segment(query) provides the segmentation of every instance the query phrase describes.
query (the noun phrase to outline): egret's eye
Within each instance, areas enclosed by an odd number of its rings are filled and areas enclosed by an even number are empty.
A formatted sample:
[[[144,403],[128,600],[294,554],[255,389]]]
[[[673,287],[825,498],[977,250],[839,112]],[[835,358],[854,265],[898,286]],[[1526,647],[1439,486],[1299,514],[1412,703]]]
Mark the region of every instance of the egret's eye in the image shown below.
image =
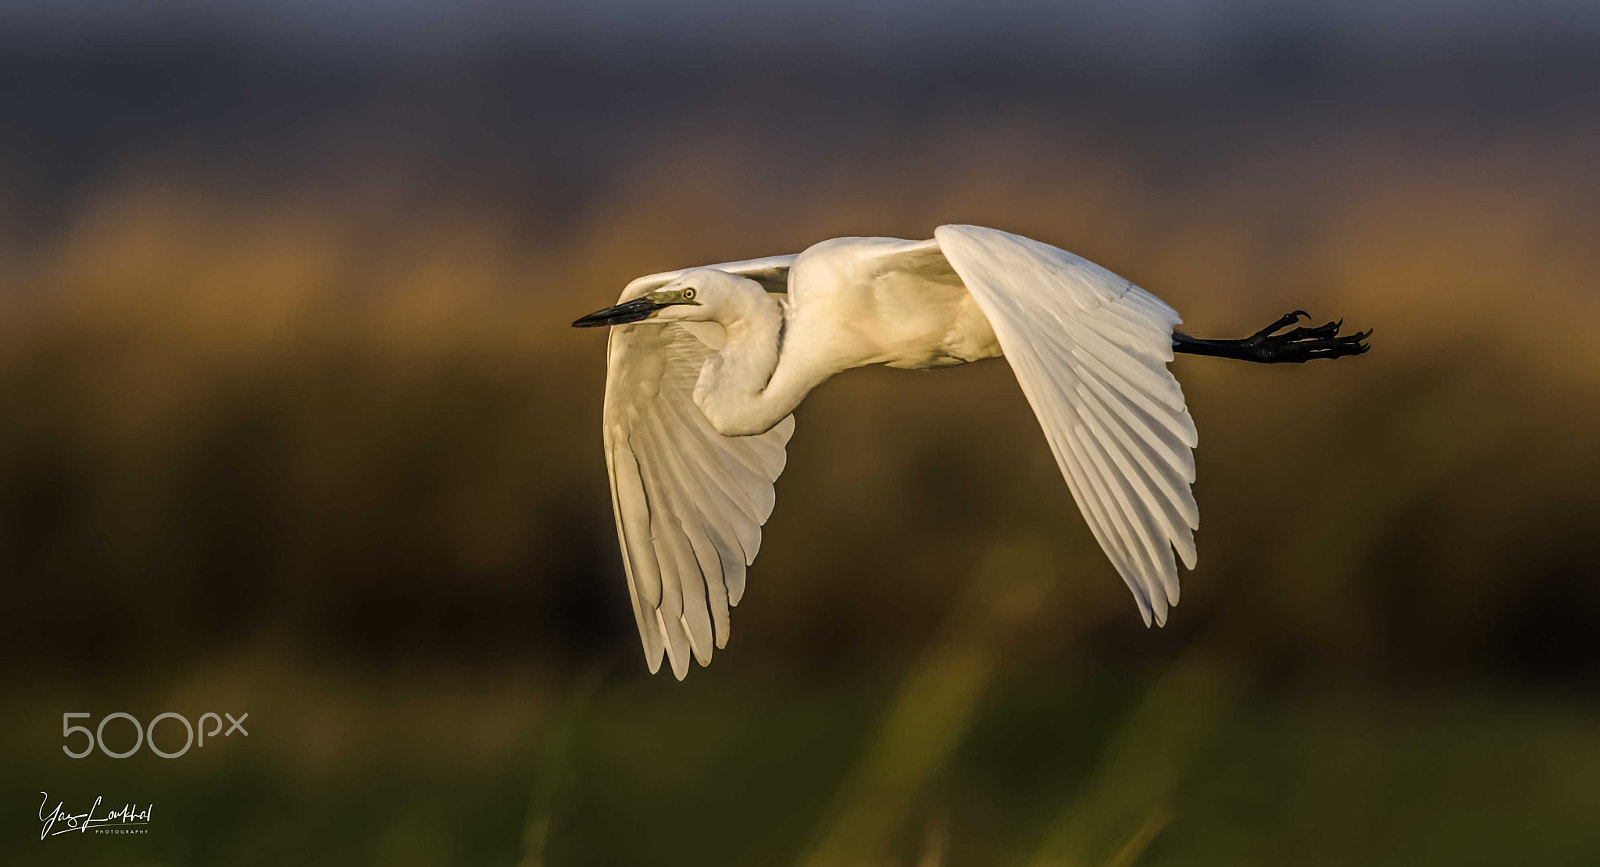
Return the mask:
[[[697,291],[693,288],[687,288],[683,290],[682,297],[686,300],[694,300]]]

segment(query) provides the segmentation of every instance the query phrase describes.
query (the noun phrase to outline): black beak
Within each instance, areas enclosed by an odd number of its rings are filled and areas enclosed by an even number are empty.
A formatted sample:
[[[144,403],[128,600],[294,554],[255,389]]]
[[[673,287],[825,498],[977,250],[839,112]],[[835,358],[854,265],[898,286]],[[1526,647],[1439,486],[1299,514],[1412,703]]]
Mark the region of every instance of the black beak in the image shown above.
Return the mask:
[[[573,322],[572,327],[593,327],[626,324],[644,320],[653,312],[668,305],[660,304],[643,296],[633,300],[583,316]]]

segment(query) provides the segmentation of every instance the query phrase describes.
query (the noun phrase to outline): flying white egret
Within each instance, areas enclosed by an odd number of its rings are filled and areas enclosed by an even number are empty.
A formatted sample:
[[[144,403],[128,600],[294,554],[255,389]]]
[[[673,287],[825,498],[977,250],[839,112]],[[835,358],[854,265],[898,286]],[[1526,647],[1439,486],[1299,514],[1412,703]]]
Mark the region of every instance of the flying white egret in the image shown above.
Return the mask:
[[[1166,367],[1177,351],[1269,363],[1360,354],[1370,332],[1339,336],[1340,323],[1283,331],[1305,313],[1296,310],[1247,339],[1203,340],[1175,332],[1180,316],[1160,299],[1094,263],[1038,241],[988,228],[946,224],[929,240],[842,238],[820,242],[801,253],[654,274],[630,282],[615,305],[576,320],[573,326],[618,326],[611,330],[602,434],[623,563],[647,664],[656,672],[664,652],[679,680],[686,675],[691,655],[704,666],[729,637],[729,610],[740,601],[774,501],[773,483],[784,468],[797,405],[814,387],[841,371],[872,364],[920,370],[1004,357],[1009,361],[1089,528],[1133,594],[1146,624],[1162,624],[1180,596],[1174,553],[1192,570],[1199,513],[1191,491],[1197,434],[1178,383]]]

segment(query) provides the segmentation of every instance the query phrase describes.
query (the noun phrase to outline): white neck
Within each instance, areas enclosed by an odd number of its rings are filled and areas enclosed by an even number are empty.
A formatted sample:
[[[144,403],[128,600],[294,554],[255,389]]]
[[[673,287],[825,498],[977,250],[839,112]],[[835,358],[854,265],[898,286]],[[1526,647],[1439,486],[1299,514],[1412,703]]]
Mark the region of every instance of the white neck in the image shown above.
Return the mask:
[[[777,298],[752,283],[737,295],[738,301],[715,317],[726,333],[726,344],[707,361],[702,370],[694,392],[694,400],[718,432],[726,436],[748,436],[766,432],[788,415],[805,395],[805,391],[775,387],[774,376],[778,366],[787,309]]]

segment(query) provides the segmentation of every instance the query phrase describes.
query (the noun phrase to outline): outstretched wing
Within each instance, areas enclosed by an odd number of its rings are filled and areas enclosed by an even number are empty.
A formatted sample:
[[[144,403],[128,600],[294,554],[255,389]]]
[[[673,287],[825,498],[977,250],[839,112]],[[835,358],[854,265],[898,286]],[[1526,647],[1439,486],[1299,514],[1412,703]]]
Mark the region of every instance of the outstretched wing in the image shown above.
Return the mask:
[[[785,446],[795,426],[791,415],[764,435],[728,438],[718,434],[691,398],[699,375],[722,331],[715,324],[647,322],[611,329],[603,420],[603,437],[620,546],[636,620],[649,670],[658,671],[664,651],[677,678],[686,676],[691,655],[704,666],[729,637],[729,610],[742,599],[746,568],[756,558],[762,529],[774,506],[774,482],[786,464]],[[711,266],[779,285],[793,256]],[[634,280],[618,301],[630,300],[667,283],[681,271]]]
[[[1173,359],[1172,334],[1180,316],[1161,300],[1098,265],[1052,246],[997,230],[970,226],[942,226],[934,233],[938,246],[986,315],[1046,435],[1059,466],[1091,530],[1135,596],[1146,623],[1165,623],[1168,608],[1180,599],[1173,548],[1191,570],[1196,557],[1192,531],[1198,527],[1198,510],[1190,488],[1195,476],[1192,452],[1198,437],[1178,383],[1165,366]]]

